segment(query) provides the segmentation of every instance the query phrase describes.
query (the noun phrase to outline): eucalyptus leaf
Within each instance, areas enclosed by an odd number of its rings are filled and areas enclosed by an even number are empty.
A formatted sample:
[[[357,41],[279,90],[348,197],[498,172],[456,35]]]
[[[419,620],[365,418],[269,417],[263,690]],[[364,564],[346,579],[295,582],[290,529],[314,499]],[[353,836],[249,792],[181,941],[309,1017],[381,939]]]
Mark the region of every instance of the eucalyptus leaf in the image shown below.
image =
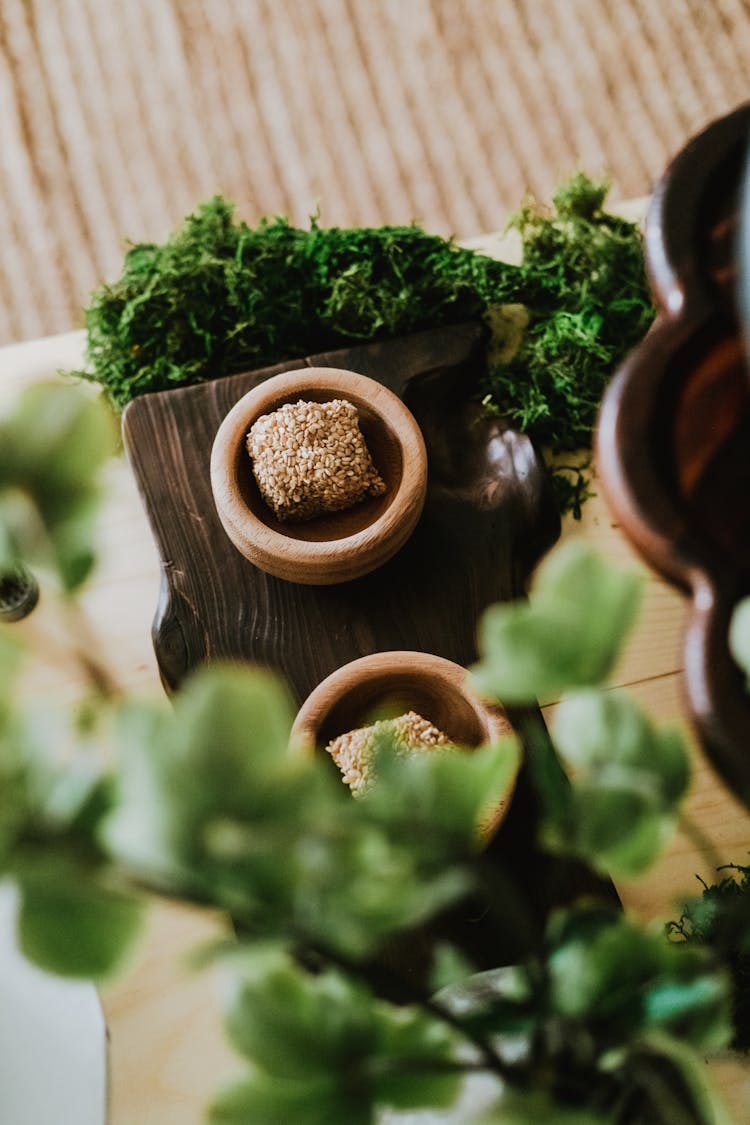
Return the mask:
[[[315,977],[309,976],[287,959],[268,967],[264,973],[242,974],[236,966],[234,973],[235,987],[228,991],[225,1009],[225,1024],[234,1047],[265,1072],[283,1078],[304,1079],[320,1075],[343,1074],[359,1060],[374,1051],[376,1034],[374,1011],[368,992],[340,974],[331,972]]]
[[[288,765],[288,741],[292,713],[289,697],[276,678],[261,670],[214,666],[197,673],[178,696],[173,710],[154,704],[133,704],[122,709],[118,731],[122,762],[113,811],[103,827],[103,837],[108,847],[125,862],[156,877],[188,879],[192,863],[200,864],[210,827],[222,821],[252,816],[265,801],[273,808],[286,794],[280,777]]]
[[[543,1007],[539,990],[535,988],[525,967],[518,965],[507,965],[478,973],[466,973],[464,977],[443,988],[435,997],[436,1003],[459,1020],[463,1027],[470,1028],[484,1036],[530,1036],[538,1022]],[[515,1050],[521,1045],[516,1041]]]
[[[214,667],[200,671],[177,698],[173,712],[158,706],[130,706],[122,715],[120,733],[122,767],[111,814],[104,821],[102,838],[108,850],[149,882],[226,909],[259,936],[305,935],[308,941],[355,958],[368,957],[389,934],[424,922],[435,912],[465,894],[470,885],[466,871],[455,862],[455,841],[440,823],[422,834],[433,842],[418,849],[406,829],[401,805],[369,812],[367,801],[355,802],[319,755],[301,755],[288,749],[291,711],[287,694],[275,678],[258,670]],[[474,765],[482,787],[508,767],[487,756]],[[448,796],[435,784],[435,802],[452,818]]]
[[[362,801],[365,814],[383,824],[400,825],[416,850],[435,848],[455,858],[463,849],[470,852],[476,849],[481,827],[507,796],[518,770],[521,745],[515,736],[508,736],[495,744],[471,751],[445,751],[404,756],[396,754],[383,745],[376,757],[375,774],[377,780]]]
[[[559,824],[550,816],[543,826],[543,840],[554,850],[583,857],[597,870],[605,874],[635,876],[646,870],[660,852],[672,833],[674,825],[673,818],[664,815],[651,795],[646,791],[625,787],[576,784],[564,817]]]
[[[567,689],[601,683],[610,674],[636,613],[639,596],[639,580],[635,575],[616,572],[583,543],[571,541],[553,551],[544,561],[536,574],[530,600],[497,605],[487,611],[479,624],[480,662],[471,670],[478,690],[507,704],[533,703],[539,697],[552,698]]]
[[[404,1008],[378,1003],[376,1007],[377,1047],[375,1058],[370,1065],[376,1105],[385,1108],[400,1109],[445,1108],[453,1104],[459,1092],[463,1076],[458,1064],[457,1048],[460,1037],[431,1014],[414,1008]]]
[[[645,1021],[652,1026],[669,1030],[704,1050],[719,1050],[726,1046],[732,1035],[731,1014],[728,999],[730,992],[729,982],[716,971],[701,974],[696,968],[695,975],[682,974],[678,977],[667,977],[651,986],[644,1000]]]
[[[318,1075],[310,1079],[302,1080],[291,1079],[287,1076],[271,1076],[260,1074],[234,1084],[215,1100],[209,1111],[209,1121],[215,1125],[286,1125],[331,1125],[335,1122],[345,1122],[349,1125],[372,1125],[373,1118],[370,1104],[358,1100],[356,1091],[350,1093],[340,1089],[339,1085],[327,1077]]]
[[[438,942],[435,947],[430,975],[430,988],[433,993],[438,993],[442,990],[461,984],[474,974],[475,968],[461,950],[448,942]]]
[[[564,928],[555,942],[548,962],[551,996],[555,1011],[566,1017],[609,1021],[612,1035],[616,1030],[615,1021],[619,1022],[621,1035],[640,1023],[640,986],[658,966],[655,941],[616,916],[599,910],[573,912],[566,916]]]
[[[704,951],[665,941],[663,932],[643,930],[626,917],[596,908],[583,908],[555,915],[550,928],[549,982],[552,1010],[567,1018],[586,1021],[600,1038],[603,1033],[609,1046],[625,1046],[632,1037],[653,1029],[671,1030],[685,1041],[704,1049],[717,1049],[728,1045],[732,1035],[729,980]]]
[[[13,414],[0,422],[0,521],[3,525],[0,546],[4,559],[9,555],[55,567],[65,590],[71,591],[80,586],[90,572],[95,559],[94,520],[101,491],[101,469],[115,450],[115,433],[112,416],[103,403],[70,386],[37,384],[25,390]]]
[[[132,897],[97,884],[90,876],[66,862],[48,860],[31,870],[23,868],[17,875],[22,897],[18,924],[21,949],[28,958],[41,967],[58,975],[96,980],[109,977],[121,967],[141,929],[143,914],[142,904]]]
[[[584,1107],[571,1108],[557,1104],[549,1094],[539,1090],[523,1091],[510,1088],[505,1090],[494,1108],[487,1110],[474,1120],[473,1125],[612,1125],[612,1115],[603,1115]]]
[[[467,867],[455,861],[447,862],[445,847],[437,855],[429,848],[426,857],[412,849],[409,838],[402,840],[398,832],[365,822],[360,825],[350,822],[346,832],[328,840],[323,833],[298,837],[293,853],[286,853],[294,922],[312,941],[357,960],[369,956],[392,934],[424,924],[434,915],[466,895],[473,887],[472,875]],[[350,804],[364,805],[349,798]]]
[[[97,823],[106,810],[110,783],[110,778],[99,741],[104,734],[100,728],[82,732],[77,715],[52,705],[39,704],[17,712],[10,734],[24,771],[26,802],[33,831],[51,838],[68,832],[80,844],[94,845],[93,838]]]
[[[361,1109],[377,1104],[398,1109],[449,1104],[458,1095],[461,1073],[453,1066],[456,1036],[432,1016],[414,1009],[397,1008],[375,999],[364,987],[332,970],[313,977],[279,954],[270,954],[265,961],[265,971],[256,959],[246,965],[241,957],[233,958],[234,982],[227,994],[225,1012],[231,1042],[264,1075],[279,1082],[304,1083],[336,1102],[355,1096]]]
[[[635,1045],[628,1058],[628,1080],[637,1114],[630,1117],[636,1125],[734,1125],[725,1105],[712,1085],[705,1061],[687,1045],[663,1033],[651,1032]]]
[[[569,801],[546,809],[545,839],[553,848],[582,856],[600,871],[629,876],[643,872],[653,861],[672,834],[679,805],[689,782],[688,754],[682,737],[675,729],[658,730],[631,697],[621,692],[584,689],[561,701],[554,722],[554,743],[573,780]]]
[[[104,847],[124,865],[146,876],[151,875],[158,879],[174,871],[175,863],[174,848],[171,836],[173,814],[172,810],[171,783],[174,770],[170,747],[170,716],[165,707],[154,703],[133,703],[122,708],[117,732],[120,764],[115,783],[112,808],[100,828],[100,836]]]
[[[27,786],[26,771],[11,732],[6,727],[4,731],[0,730],[0,873],[4,870],[10,860],[15,844],[25,828],[30,815]]]
[[[603,785],[616,766],[618,779],[623,779],[630,770],[636,781],[647,775],[651,781],[654,794],[665,809],[673,807],[685,793],[689,779],[688,755],[683,740],[677,731],[670,729],[662,731],[656,727],[632,697],[621,691],[587,691],[578,692],[562,701],[557,710],[554,726],[555,744],[563,759],[576,776],[584,776],[590,780],[600,777]]]

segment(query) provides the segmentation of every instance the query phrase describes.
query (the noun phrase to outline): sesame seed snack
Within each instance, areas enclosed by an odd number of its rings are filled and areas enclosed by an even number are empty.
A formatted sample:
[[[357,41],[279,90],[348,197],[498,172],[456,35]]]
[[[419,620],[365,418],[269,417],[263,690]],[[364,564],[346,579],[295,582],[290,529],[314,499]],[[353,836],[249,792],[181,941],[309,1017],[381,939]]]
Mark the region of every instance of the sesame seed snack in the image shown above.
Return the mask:
[[[331,741],[326,748],[341,771],[343,780],[357,797],[362,795],[373,779],[373,753],[380,737],[389,737],[396,752],[404,756],[418,751],[452,747],[449,738],[429,721],[414,711],[410,711],[393,719],[382,720],[340,735]]]
[[[369,496],[381,496],[387,489],[374,464],[360,429],[356,407],[342,398],[325,402],[300,401],[286,404],[276,410],[257,419],[247,436],[247,450],[252,460],[253,472],[263,499],[280,522],[309,520],[317,516],[349,508]]]

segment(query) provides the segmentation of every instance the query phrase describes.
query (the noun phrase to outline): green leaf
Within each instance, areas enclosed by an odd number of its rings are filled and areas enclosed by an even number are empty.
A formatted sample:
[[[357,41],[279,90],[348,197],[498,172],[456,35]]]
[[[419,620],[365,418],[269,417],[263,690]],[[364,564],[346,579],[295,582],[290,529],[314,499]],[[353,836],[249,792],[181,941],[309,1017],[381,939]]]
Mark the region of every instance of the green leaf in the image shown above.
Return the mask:
[[[556,748],[572,775],[571,797],[564,808],[548,808],[544,835],[550,846],[582,856],[600,870],[623,875],[637,875],[649,866],[672,833],[679,804],[689,781],[688,756],[682,737],[674,730],[659,731],[633,700],[623,692],[605,692],[588,689],[563,700],[556,713],[554,731]]]
[[[77,714],[38,702],[33,708],[22,711],[15,716],[10,735],[23,770],[27,809],[35,833],[50,837],[67,833],[80,844],[92,845],[96,824],[106,808],[110,781],[100,743],[103,733],[101,728],[82,731]]]
[[[635,876],[648,869],[670,838],[674,825],[672,818],[665,817],[648,794],[628,788],[575,785],[572,806],[572,816],[575,826],[567,842],[558,836],[556,840],[557,847],[585,858],[600,872],[618,876]]]
[[[628,1079],[641,1099],[639,1120],[650,1125],[734,1125],[725,1106],[711,1084],[709,1073],[704,1060],[687,1045],[663,1033],[651,1032],[631,1049],[627,1063]]]
[[[359,1104],[355,1094],[348,1094],[328,1078],[319,1075],[305,1080],[293,1079],[287,1076],[270,1076],[262,1074],[237,1083],[221,1094],[210,1108],[209,1119],[214,1125],[293,1125],[332,1125],[336,1122],[345,1122],[349,1125],[372,1125],[373,1119],[369,1104]]]
[[[383,778],[382,796],[355,802],[320,755],[301,755],[288,749],[291,712],[287,696],[273,676],[256,670],[213,667],[199,673],[183,687],[173,707],[132,706],[123,713],[120,729],[121,774],[101,836],[107,850],[152,884],[229,910],[242,926],[266,938],[291,934],[354,959],[370,956],[392,933],[421,924],[472,889],[472,875],[466,861],[477,847],[476,826],[488,803],[504,793],[517,764],[516,744],[470,754],[440,755],[440,764],[399,759],[393,788]]]
[[[557,1104],[550,1095],[540,1090],[522,1091],[507,1087],[494,1107],[484,1112],[474,1121],[474,1125],[612,1125],[612,1116],[603,1116],[584,1106],[568,1107]]]
[[[10,448],[3,459],[5,465],[10,464],[21,477],[33,480],[41,479],[56,484],[55,493],[62,496],[72,489],[75,493],[90,486],[92,474],[112,455],[115,433],[113,416],[100,401],[81,389],[58,382],[36,383],[24,391],[13,414],[5,423],[10,429]]]
[[[23,661],[25,651],[23,645],[4,628],[0,628],[0,699],[9,694]]]
[[[448,862],[446,849],[427,848],[425,853],[415,852],[408,834],[403,838],[395,829],[391,832],[365,822],[361,825],[346,824],[344,831],[329,836],[322,830],[300,835],[294,845],[289,892],[293,905],[294,923],[314,941],[355,959],[369,956],[393,933],[427,923],[433,915],[467,894],[473,885],[470,871],[453,857]]]
[[[449,1105],[458,1093],[461,1075],[454,1067],[455,1036],[437,1019],[416,1009],[395,1007],[376,1000],[366,989],[335,971],[310,977],[281,954],[273,951],[247,961],[242,955],[229,959],[234,976],[226,996],[226,1023],[232,1044],[271,1080],[307,1085],[330,1101],[343,1102],[352,1097],[363,1112],[368,1105],[408,1108]],[[274,1087],[263,1083],[264,1096]]]
[[[380,1106],[396,1109],[446,1108],[454,1102],[459,1092],[463,1076],[460,1070],[455,1069],[457,1036],[433,1016],[414,1008],[400,1008],[379,1003],[375,1008],[378,1036],[376,1053],[368,1068],[373,1085],[375,1103]]]
[[[475,968],[460,949],[447,942],[438,942],[435,947],[433,955],[433,962],[430,974],[430,989],[432,993],[438,993],[443,990],[462,983],[474,974]]]
[[[628,1034],[631,1027],[639,1025],[641,1017],[639,986],[657,969],[659,961],[655,944],[657,939],[633,928],[623,919],[607,911],[592,908],[569,912],[553,920],[553,948],[548,961],[550,977],[551,1000],[555,1011],[565,1017],[611,1021],[611,1035],[616,1031],[615,1020],[621,1025],[620,1031]]]
[[[666,941],[662,931],[645,930],[621,915],[591,906],[560,913],[552,918],[549,934],[551,951],[548,962],[552,1010],[567,1018],[584,1020],[601,1035],[604,1030],[610,1047],[618,1043],[627,1047],[633,1036],[654,1028],[670,1031],[697,1047],[714,1050],[726,1046],[731,1038],[730,986],[727,974],[718,970],[704,950]]]
[[[690,966],[696,976],[667,977],[654,983],[644,999],[645,1023],[670,1031],[702,1050],[718,1050],[727,1046],[732,1036],[729,981],[717,971],[701,973],[698,966]]]
[[[171,838],[174,794],[180,791],[172,788],[173,767],[171,743],[173,720],[166,707],[159,703],[129,703],[120,713],[117,734],[119,749],[119,768],[114,783],[113,806],[100,828],[100,836],[104,847],[121,862],[146,876],[151,874],[157,877],[173,870],[175,865],[174,846]]]
[[[471,974],[441,990],[435,997],[437,1003],[460,1020],[462,1027],[473,1030],[486,1038],[493,1037],[498,1054],[502,1057],[504,1052],[503,1037],[509,1037],[513,1054],[512,1062],[517,1064],[523,1053],[532,1051],[532,1039],[541,1021],[545,1003],[540,990],[534,987],[528,974],[522,966],[504,966],[500,968]]]
[[[11,731],[0,731],[0,873],[4,870],[9,861],[16,843],[30,816],[26,772]]]
[[[119,728],[122,768],[111,814],[105,819],[102,834],[106,849],[153,884],[229,909],[242,924],[267,938],[292,933],[356,959],[368,955],[392,932],[421,923],[469,890],[469,875],[456,861],[457,843],[443,827],[447,817],[456,820],[457,764],[418,799],[425,812],[438,807],[444,810],[427,843],[414,844],[413,808],[388,809],[354,801],[319,755],[301,755],[287,749],[292,716],[287,695],[273,677],[256,670],[214,667],[200,672],[184,686],[171,713],[166,707],[128,707]],[[493,793],[492,782],[503,783],[509,764],[491,755],[461,758],[474,782],[472,813]],[[460,826],[464,841],[472,837],[473,822]]]
[[[22,897],[19,919],[19,937],[21,949],[28,958],[41,967],[59,975],[96,980],[109,977],[120,968],[141,928],[143,910],[140,902],[124,894],[99,885],[90,874],[62,861],[51,860],[36,865],[34,870],[22,869],[17,875]]]
[[[230,1039],[235,1048],[268,1074],[295,1079],[306,1079],[319,1075],[334,1075],[345,1071],[374,1050],[376,1032],[374,1014],[369,994],[342,975],[330,972],[315,978],[309,977],[287,959],[277,958],[260,971],[254,962],[252,972],[242,972],[241,963],[236,963],[225,1003],[225,1022]]]
[[[66,590],[72,591],[84,581],[94,564],[94,520],[101,491],[100,470],[114,451],[115,433],[112,417],[102,403],[77,389],[59,384],[31,386],[23,395],[14,413],[0,424],[0,521],[3,526],[0,539],[3,554],[55,567]]]
[[[635,875],[646,869],[661,850],[674,828],[674,820],[661,812],[648,791],[610,784],[606,787],[577,783],[570,790],[568,798],[560,808],[547,808],[541,828],[541,839],[548,850],[567,855],[574,855],[586,860],[593,868],[605,874]]]
[[[621,785],[624,777],[631,773],[636,787],[647,777],[658,801],[666,808],[672,808],[684,794],[689,780],[688,756],[681,736],[674,729],[658,730],[634,700],[624,692],[587,690],[579,692],[562,701],[555,716],[554,733],[555,743],[563,759],[576,775],[598,780],[603,785],[611,775]]]
[[[20,672],[25,654],[24,647],[10,634],[9,630],[0,626],[0,775],[2,775],[4,753],[3,740],[16,708],[16,700],[15,685]],[[2,799],[2,785],[0,781],[0,802]]]
[[[291,762],[287,751],[292,712],[288,694],[273,675],[257,669],[214,666],[195,673],[177,696],[173,711],[159,705],[129,705],[121,714],[118,735],[121,752],[121,767],[114,808],[102,828],[106,846],[123,861],[158,878],[189,880],[192,865],[200,866],[213,830],[226,821],[249,819],[267,804],[269,813],[282,803],[290,786],[283,783],[287,775],[303,774],[306,763]]]
[[[516,736],[509,736],[492,745],[477,750],[416,754],[407,757],[394,753],[386,746],[381,747],[376,759],[375,774],[377,781],[362,800],[364,814],[380,823],[397,826],[417,851],[435,849],[455,858],[463,850],[476,851],[481,828],[507,796],[517,774],[520,758],[520,744]]]
[[[616,572],[584,544],[572,540],[548,555],[537,573],[530,601],[497,605],[488,610],[480,622],[479,639],[481,662],[471,670],[478,690],[507,704],[533,703],[538,697],[551,698],[567,689],[600,683],[609,675],[635,615],[639,596],[639,580],[635,575]]]

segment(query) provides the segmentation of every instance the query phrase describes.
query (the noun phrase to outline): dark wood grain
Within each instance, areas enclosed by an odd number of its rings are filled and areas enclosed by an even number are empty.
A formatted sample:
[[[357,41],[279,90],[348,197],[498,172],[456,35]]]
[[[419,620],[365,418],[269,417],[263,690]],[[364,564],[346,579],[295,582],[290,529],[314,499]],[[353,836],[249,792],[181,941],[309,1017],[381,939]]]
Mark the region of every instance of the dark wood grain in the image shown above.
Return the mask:
[[[410,649],[428,651],[466,665],[475,658],[476,621],[484,606],[520,593],[537,558],[557,537],[559,526],[546,471],[528,439],[481,415],[472,398],[480,368],[481,328],[469,325],[311,358],[309,365],[347,367],[384,382],[408,404],[424,433],[429,459],[428,497],[418,528],[398,555],[379,570],[358,580],[329,587],[302,586],[268,576],[242,557],[226,536],[216,515],[209,479],[209,459],[214,436],[225,414],[247,390],[276,372],[304,365],[299,362],[137,399],[125,411],[123,436],[162,559],[163,586],[153,632],[156,654],[165,686],[172,691],[190,670],[206,660],[249,660],[280,671],[300,702],[328,674],[350,660],[379,650]]]
[[[750,696],[728,647],[728,630],[734,606],[750,589],[750,389],[745,341],[736,306],[736,244],[739,188],[750,134],[750,106],[744,106],[695,137],[674,160],[657,188],[647,221],[646,251],[653,291],[661,312],[651,333],[631,354],[613,379],[603,405],[598,434],[598,463],[608,499],[623,528],[653,566],[688,594],[692,602],[684,649],[686,697],[695,728],[716,769],[750,808]]]
[[[421,426],[428,453],[428,494],[421,520],[407,545],[383,568],[355,581],[327,587],[300,586],[266,575],[239,554],[225,535],[214,508],[209,479],[209,460],[214,435],[227,412],[248,389],[282,370],[303,366],[299,361],[259,372],[227,377],[208,384],[135,399],[124,415],[124,440],[161,556],[163,581],[152,637],[165,686],[171,691],[200,663],[224,659],[254,661],[282,672],[299,703],[330,673],[352,660],[374,652],[402,649],[426,651],[466,666],[476,658],[476,622],[486,605],[521,594],[536,561],[559,535],[559,520],[548,475],[529,439],[484,416],[473,399],[481,370],[483,331],[478,325],[466,325],[308,359],[308,365],[346,367],[382,381],[405,401]],[[482,968],[524,955],[541,938],[550,910],[586,892],[617,901],[612,886],[578,863],[556,860],[540,851],[537,840],[539,813],[535,792],[522,768],[508,814],[486,851],[486,877],[499,906],[489,917],[480,903],[464,903],[390,953],[389,973],[414,984],[430,963],[429,948],[441,937],[458,941]],[[409,994],[398,987],[393,999]]]

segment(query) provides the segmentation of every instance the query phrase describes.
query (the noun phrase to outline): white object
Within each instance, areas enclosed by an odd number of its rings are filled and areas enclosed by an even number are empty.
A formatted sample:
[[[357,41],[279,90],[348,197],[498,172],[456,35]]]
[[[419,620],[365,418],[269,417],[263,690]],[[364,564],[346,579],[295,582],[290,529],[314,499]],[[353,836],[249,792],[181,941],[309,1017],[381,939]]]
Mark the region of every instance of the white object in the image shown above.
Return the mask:
[[[91,983],[65,980],[42,971],[31,965],[19,951],[14,937],[19,895],[9,883],[0,884],[0,1124],[10,1125],[105,1125],[107,1117],[107,1054],[105,1021],[96,991]]]

